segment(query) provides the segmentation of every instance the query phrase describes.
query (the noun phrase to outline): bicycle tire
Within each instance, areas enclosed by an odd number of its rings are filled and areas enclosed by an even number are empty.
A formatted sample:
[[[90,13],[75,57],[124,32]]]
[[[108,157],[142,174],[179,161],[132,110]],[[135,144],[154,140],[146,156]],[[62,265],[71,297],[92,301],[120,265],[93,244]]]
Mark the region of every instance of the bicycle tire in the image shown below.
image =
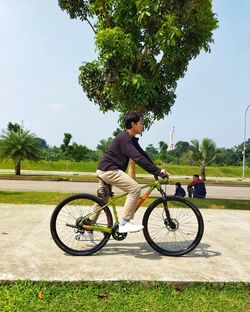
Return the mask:
[[[175,196],[167,196],[167,200],[170,216],[176,227],[175,229],[171,229],[166,220],[167,220],[162,198],[157,199],[149,206],[145,212],[143,219],[144,230],[143,231],[145,238],[148,243],[154,250],[163,255],[170,256],[181,256],[187,254],[197,247],[202,238],[204,230],[204,223],[202,215],[198,208],[190,201],[186,198]]]
[[[95,253],[104,247],[110,238],[111,233],[96,231],[89,231],[81,229],[77,229],[76,226],[79,219],[85,216],[90,212],[93,212],[93,206],[97,205],[101,207],[105,205],[101,199],[93,195],[81,193],[82,194],[75,194],[66,198],[56,206],[52,214],[50,222],[50,229],[52,237],[57,246],[65,252],[74,256],[86,256]],[[103,226],[107,226],[111,228],[113,225],[113,220],[112,215],[108,207],[104,207],[101,211],[96,224],[100,224]],[[87,240],[84,236],[88,232],[93,233],[94,241]]]

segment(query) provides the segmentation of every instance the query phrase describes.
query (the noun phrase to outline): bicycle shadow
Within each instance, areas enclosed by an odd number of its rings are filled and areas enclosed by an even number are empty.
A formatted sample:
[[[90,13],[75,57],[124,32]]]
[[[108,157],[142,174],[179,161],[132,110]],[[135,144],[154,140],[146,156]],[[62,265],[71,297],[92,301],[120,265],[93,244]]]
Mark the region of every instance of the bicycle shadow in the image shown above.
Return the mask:
[[[129,256],[134,256],[137,258],[142,258],[150,260],[159,260],[165,257],[152,249],[148,244],[143,242],[141,243],[119,242],[113,242],[103,248],[100,253],[96,254],[101,256],[116,255],[121,254]],[[192,251],[188,254],[181,257],[196,258],[207,258],[216,257],[221,255],[221,253],[210,249],[211,246],[205,243],[200,243],[196,248],[196,249]]]

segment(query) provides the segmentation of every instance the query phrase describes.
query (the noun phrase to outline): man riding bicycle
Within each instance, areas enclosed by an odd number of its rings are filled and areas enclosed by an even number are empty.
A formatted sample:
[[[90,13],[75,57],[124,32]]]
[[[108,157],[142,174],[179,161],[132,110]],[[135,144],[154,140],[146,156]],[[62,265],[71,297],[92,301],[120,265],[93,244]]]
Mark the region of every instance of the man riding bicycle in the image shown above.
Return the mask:
[[[136,205],[139,198],[141,189],[138,183],[125,172],[127,168],[129,159],[133,160],[142,168],[155,176],[159,176],[163,178],[168,177],[169,173],[165,169],[161,169],[156,166],[144,150],[140,146],[136,137],[136,135],[141,134],[144,128],[141,114],[134,112],[126,113],[125,119],[124,117],[125,130],[119,133],[114,139],[108,150],[104,154],[103,158],[100,162],[96,171],[99,182],[99,193],[100,196],[107,201],[107,195],[105,192],[105,188],[107,188],[107,184],[116,186],[128,194],[124,207],[122,219],[119,225],[119,232],[122,233],[139,231],[143,229],[143,225],[134,224],[130,222],[134,217]]]

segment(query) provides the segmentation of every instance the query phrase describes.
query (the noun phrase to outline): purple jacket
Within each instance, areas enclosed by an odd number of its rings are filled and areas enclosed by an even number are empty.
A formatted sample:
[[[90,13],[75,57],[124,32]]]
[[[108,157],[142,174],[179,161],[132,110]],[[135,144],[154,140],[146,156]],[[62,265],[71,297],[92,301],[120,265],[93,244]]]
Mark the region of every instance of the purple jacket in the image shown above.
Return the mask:
[[[156,166],[152,161],[145,151],[141,148],[138,142],[139,138],[132,137],[124,130],[115,137],[111,145],[104,155],[98,166],[98,169],[103,171],[114,170],[119,169],[123,171],[126,171],[128,164],[130,158],[135,161],[138,165],[148,172],[154,175],[159,175],[161,169]]]

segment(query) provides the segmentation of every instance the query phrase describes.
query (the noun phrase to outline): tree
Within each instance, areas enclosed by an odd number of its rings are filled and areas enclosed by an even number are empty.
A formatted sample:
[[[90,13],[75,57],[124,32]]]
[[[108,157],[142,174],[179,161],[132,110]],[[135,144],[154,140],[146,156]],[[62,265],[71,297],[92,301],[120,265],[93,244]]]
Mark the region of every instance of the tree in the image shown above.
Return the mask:
[[[73,143],[72,146],[72,150],[71,157],[76,161],[83,161],[98,160],[97,153],[96,153],[84,145],[78,145],[77,143]]]
[[[206,166],[215,160],[216,156],[217,156],[218,150],[214,141],[208,138],[204,138],[200,144],[198,140],[192,140],[191,143],[189,154],[190,159],[192,163],[201,165],[200,166],[201,172],[201,176],[205,181],[206,179]]]
[[[174,151],[175,151],[177,157],[180,158],[181,158],[181,155],[186,152],[187,152],[190,146],[191,145],[187,142],[183,141],[178,141],[175,145]]]
[[[146,152],[153,161],[158,157],[159,153],[157,149],[152,145],[154,144],[149,144],[146,148]]]
[[[10,130],[4,131],[0,138],[0,159],[4,160],[5,159],[12,159],[15,164],[15,169],[16,175],[21,175],[21,162],[26,159],[26,160],[35,161],[40,159],[40,154],[41,150],[39,142],[34,134],[27,130],[24,130],[20,128],[16,130],[18,131]]]
[[[250,161],[250,138],[248,138],[245,143],[245,148],[247,149],[245,149],[246,165],[250,166],[249,165]],[[242,143],[239,145],[234,147],[234,149],[240,162],[242,162],[242,160],[243,154],[242,154],[244,146],[244,143]]]
[[[12,122],[9,122],[7,126],[7,130],[17,132],[19,130],[23,131],[22,130],[22,127],[18,124],[17,123],[13,124]]]
[[[64,137],[62,146],[66,148],[70,147],[69,146],[70,141],[72,137],[73,136],[69,133],[64,133]]]
[[[69,159],[71,156],[72,148],[73,147],[69,145],[70,141],[72,137],[73,136],[69,133],[64,133],[64,135],[63,144],[61,144],[60,149],[61,149],[63,154],[66,159]]]
[[[39,141],[40,147],[45,149],[49,148],[49,146],[45,139],[38,137],[37,140]]]
[[[122,128],[118,127],[114,130],[113,135],[115,138],[122,130]]]
[[[59,0],[59,6],[69,14],[71,18],[79,18],[83,21],[87,21],[95,33],[95,41],[98,58],[91,62],[84,62],[80,69],[79,82],[89,99],[99,106],[100,111],[104,112],[111,111],[116,111],[120,113],[120,119],[129,111],[139,111],[143,113],[145,127],[149,128],[155,120],[159,120],[165,117],[169,112],[174,103],[176,97],[175,92],[178,80],[184,76],[190,60],[197,57],[202,49],[206,52],[210,51],[209,44],[213,42],[212,31],[217,28],[217,20],[212,12],[212,5],[211,0],[174,0],[170,1],[160,0],[153,1],[149,0],[115,0],[111,1],[95,0]],[[91,24],[90,19],[94,19],[95,25]]]
[[[235,150],[236,149],[232,149],[220,148],[219,147],[217,156],[215,162],[215,163],[220,166],[239,166],[240,164],[240,159],[239,159]]]
[[[189,142],[179,141],[175,144],[175,148],[172,150],[166,152],[165,161],[169,163],[180,164],[183,157],[188,150],[189,148]]]
[[[162,161],[166,162],[166,158],[168,146],[168,144],[163,141],[160,141],[159,144],[159,150],[160,148],[159,155],[159,159]]]
[[[64,156],[62,151],[59,147],[53,146],[54,147],[42,148],[41,153],[41,158],[45,160],[57,161],[60,160],[64,159]]]
[[[109,138],[105,140],[105,139],[100,140],[99,144],[97,145],[96,149],[102,152],[103,155],[106,151],[107,151],[113,140],[112,136],[111,138],[110,136]]]

